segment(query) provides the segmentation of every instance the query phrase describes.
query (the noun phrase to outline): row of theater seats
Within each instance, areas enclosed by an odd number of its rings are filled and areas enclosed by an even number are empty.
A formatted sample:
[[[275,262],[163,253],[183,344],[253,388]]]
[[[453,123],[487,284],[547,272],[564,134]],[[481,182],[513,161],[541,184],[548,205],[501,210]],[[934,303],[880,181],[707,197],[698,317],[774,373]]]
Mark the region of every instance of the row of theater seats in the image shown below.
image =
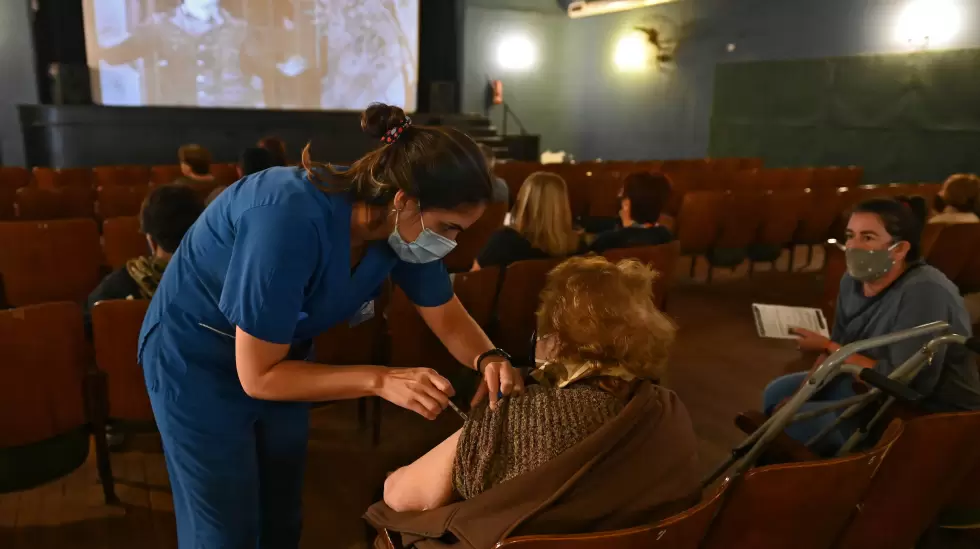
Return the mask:
[[[14,382],[0,384],[0,419],[0,441],[0,449],[37,443],[87,424],[101,425],[107,417],[125,422],[151,422],[153,418],[140,367],[136,362],[138,334],[149,302],[144,299],[99,302],[92,309],[94,352],[84,342],[81,307],[71,302],[54,302],[0,311],[0,348],[4,348],[4,359],[0,364],[0,377]],[[343,323],[316,338],[316,361],[334,365],[374,363],[413,367],[424,364],[452,377],[463,368],[447,353],[400,289],[386,288],[376,307],[387,312],[353,327]],[[493,268],[454,276],[454,289],[465,308],[502,348],[509,350],[517,362],[526,362],[534,329],[538,297],[545,284],[546,275],[561,259],[516,262],[504,270]],[[672,271],[680,250],[675,244],[608,252],[608,259],[637,258],[664,272]],[[89,401],[102,402],[90,410],[105,410],[106,417],[92,418],[83,405],[84,378],[98,371],[108,380],[104,395],[89,395]],[[653,289],[659,306],[664,307],[671,278],[659,277]]]
[[[929,201],[940,188],[937,184],[924,184],[847,188],[819,191],[805,189],[797,190],[745,191],[697,191],[684,194],[676,219],[676,234],[685,255],[706,255],[712,266],[734,267],[747,259],[751,262],[773,262],[779,258],[784,248],[792,249],[797,245],[813,246],[826,242],[829,237],[841,238],[843,230],[843,215],[859,202],[870,198],[904,196],[920,196]]]
[[[980,230],[980,224],[928,224],[924,229],[921,241],[921,253],[926,262],[944,273],[960,290],[961,294],[980,292]],[[826,256],[823,299],[821,305],[828,317],[832,319],[840,286],[840,280],[846,271],[846,261],[844,253],[835,246],[826,244]]]
[[[619,531],[568,536],[531,536],[505,541],[499,549],[630,549],[650,546],[660,549],[751,549],[774,548],[813,549],[895,549],[915,546],[944,509],[978,504],[975,488],[980,484],[980,445],[975,444],[975,434],[980,428],[980,412],[927,415],[904,423],[896,419],[873,449],[842,458],[760,467],[729,479],[694,508],[650,526]]]
[[[63,300],[82,302],[95,287],[106,271],[120,268],[128,259],[147,254],[147,243],[140,231],[139,219],[134,216],[108,217],[102,224],[101,240],[96,220],[83,218],[40,221],[0,222],[0,285],[3,291],[0,297],[0,306],[21,306]],[[493,232],[502,226],[507,209],[505,204],[492,204],[477,223],[460,235],[457,247],[444,261],[452,272],[469,271],[476,257]]]
[[[174,165],[157,166],[105,166],[93,168],[56,169],[35,167],[31,170],[15,167],[0,167],[0,220],[41,220],[85,217],[108,218],[120,216],[136,215],[146,194],[152,187],[172,182],[181,176],[180,166]],[[232,184],[238,178],[236,166],[232,164],[214,164],[211,169],[215,177],[215,183],[199,185],[202,195],[206,196],[215,186]]]
[[[623,177],[629,173],[642,172],[659,172],[667,174],[672,184],[672,193],[665,210],[669,215],[676,215],[686,193],[700,191],[802,191],[809,189],[815,193],[831,193],[840,188],[853,188],[861,186],[864,169],[857,167],[787,168],[763,169],[761,159],[705,159],[681,161],[622,162],[563,164],[548,164],[513,162],[497,164],[494,169],[496,175],[506,181],[514,198],[524,180],[535,171],[549,171],[561,175],[567,183],[572,212],[574,217],[615,217],[619,209],[618,195]]]

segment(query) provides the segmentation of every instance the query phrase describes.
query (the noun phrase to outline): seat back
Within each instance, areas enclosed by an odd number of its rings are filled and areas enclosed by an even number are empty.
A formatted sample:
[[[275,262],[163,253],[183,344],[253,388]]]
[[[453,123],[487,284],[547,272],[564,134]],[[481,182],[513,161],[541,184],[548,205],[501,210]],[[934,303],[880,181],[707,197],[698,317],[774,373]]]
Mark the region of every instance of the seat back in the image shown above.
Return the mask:
[[[148,245],[144,234],[140,233],[140,221],[138,217],[132,216],[128,217],[114,217],[105,220],[103,224],[103,246],[106,264],[113,270],[120,268],[130,259],[146,255],[148,251]]]
[[[756,468],[735,479],[722,509],[712,525],[705,540],[704,549],[735,549],[791,547],[795,549],[829,549],[842,529],[873,478],[884,456],[902,433],[902,424],[897,422],[887,430],[880,444],[870,451],[841,458]]]
[[[14,206],[17,189],[28,186],[31,182],[31,172],[24,168],[0,166],[0,221],[5,220],[9,220],[14,218]]]
[[[63,219],[68,217],[66,201],[64,195],[52,189],[45,189],[32,186],[16,189],[14,209],[16,220],[44,220]]]
[[[30,444],[45,440],[85,425],[86,421],[83,394],[86,354],[81,307],[76,303],[57,302],[0,311],[0,345],[3,355],[0,365],[0,440],[0,449]]]
[[[173,183],[182,173],[180,165],[157,165],[150,168],[150,178],[152,185],[156,186]]]
[[[950,280],[956,280],[969,264],[980,247],[980,224],[952,224],[943,228],[926,256],[926,261],[933,266],[944,273]]]
[[[653,284],[653,289],[655,304],[661,310],[665,309],[669,292],[672,285],[680,254],[680,242],[676,241],[661,245],[608,250],[603,253],[604,257],[613,263],[626,259],[636,259],[644,263],[657,271],[658,275]]]
[[[91,310],[96,364],[106,375],[108,387],[108,412],[110,418],[134,421],[153,421],[153,416],[142,370],[137,359],[139,335],[149,300],[134,299],[130,300],[110,300],[98,302]]]
[[[211,173],[213,174],[218,185],[230,185],[236,182],[239,178],[236,164],[232,163],[219,163],[211,165]]]
[[[72,219],[48,221],[0,222],[0,271],[7,303],[12,306],[21,306],[52,301],[66,300],[82,303],[99,282],[101,275],[102,251],[99,245],[99,235],[95,221],[91,219]]]
[[[463,367],[452,356],[424,322],[414,306],[400,288],[396,288],[393,293],[388,313],[388,331],[391,343],[391,354],[390,365],[398,367],[416,367],[423,366],[435,369],[445,376]],[[500,272],[498,267],[490,267],[476,272],[460,273],[454,275],[453,287],[457,297],[476,322],[485,329],[489,326],[493,312],[493,308]]]
[[[506,540],[497,545],[495,549],[694,549],[698,549],[699,545],[721,505],[729,483],[726,482],[711,496],[692,508],[652,525],[608,532],[568,535],[521,536]]]
[[[808,204],[802,213],[794,240],[798,243],[811,245],[824,243],[830,236],[834,224],[843,213],[842,198],[835,188],[828,188],[822,189],[812,188],[808,196]]]
[[[134,165],[130,166],[100,166],[92,169],[96,186],[126,185],[124,186],[147,186],[150,180],[150,168],[146,166]]]
[[[540,300],[540,294],[544,287],[548,272],[564,260],[563,258],[519,261],[508,266],[502,275],[504,279],[498,299],[497,310],[500,330],[495,339],[499,346],[509,353],[520,363],[526,362],[530,349],[530,338],[536,327],[536,313]]]
[[[446,267],[450,272],[463,272],[471,269],[476,258],[494,232],[502,227],[508,210],[508,205],[504,203],[490,203],[482,216],[470,227],[458,235],[456,248],[443,260]]]
[[[719,234],[722,215],[726,199],[724,193],[717,191],[698,191],[684,193],[677,221],[677,238],[681,245],[682,253],[689,254],[694,254],[706,252],[714,246]]]
[[[980,445],[976,442],[980,430],[980,412],[965,413],[935,414],[916,418],[906,424],[904,433],[893,446],[861,502],[861,506],[840,537],[837,547],[841,549],[886,549],[915,546],[917,540],[949,500],[980,458]]]
[[[758,244],[777,246],[785,246],[791,243],[796,232],[808,200],[809,196],[803,189],[789,189],[787,190],[768,192],[763,199],[761,224],[756,240]]]
[[[314,341],[315,360],[320,363],[334,365],[386,364],[388,349],[385,335],[386,323],[383,312],[386,311],[391,295],[390,286],[386,281],[381,293],[374,301],[375,313],[373,317],[354,326],[347,322],[341,322],[316,337]]]
[[[41,167],[34,167],[33,172],[34,178],[40,188],[52,189],[69,187],[93,189],[95,185],[95,176],[90,168],[70,168],[56,169]]]
[[[832,324],[836,310],[836,301],[839,293],[842,276],[847,272],[845,253],[834,245],[826,244],[824,247],[826,260],[825,261],[823,281],[824,287],[823,297],[821,303],[821,308],[824,312],[827,319]]]
[[[139,214],[143,202],[149,189],[146,185],[141,186],[125,185],[107,185],[99,187],[97,192],[98,210],[99,215],[105,219],[126,216],[135,216]]]
[[[720,231],[713,247],[723,249],[744,249],[755,242],[763,222],[765,202],[765,195],[759,191],[748,192],[726,193],[721,215]]]

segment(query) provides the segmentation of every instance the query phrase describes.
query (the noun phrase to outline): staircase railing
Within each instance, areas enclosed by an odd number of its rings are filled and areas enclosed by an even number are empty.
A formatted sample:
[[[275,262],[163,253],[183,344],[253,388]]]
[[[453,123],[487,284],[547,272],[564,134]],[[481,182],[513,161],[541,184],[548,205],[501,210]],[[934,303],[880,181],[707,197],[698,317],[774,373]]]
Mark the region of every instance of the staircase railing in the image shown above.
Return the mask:
[[[507,129],[509,117],[513,117],[520,130],[520,135],[527,135],[527,131],[520,119],[507,102],[502,102],[503,109],[502,132],[504,136],[508,135]]]

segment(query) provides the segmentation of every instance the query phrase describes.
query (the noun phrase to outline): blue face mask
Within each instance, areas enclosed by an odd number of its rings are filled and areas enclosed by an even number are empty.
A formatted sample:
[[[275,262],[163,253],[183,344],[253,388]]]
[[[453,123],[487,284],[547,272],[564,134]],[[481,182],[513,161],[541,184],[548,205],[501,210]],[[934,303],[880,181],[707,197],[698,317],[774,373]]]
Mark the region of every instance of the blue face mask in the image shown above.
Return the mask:
[[[417,264],[427,263],[440,260],[450,253],[458,245],[455,241],[438,234],[425,227],[420,214],[420,223],[422,223],[422,231],[414,242],[406,242],[398,230],[398,219],[399,213],[396,209],[395,227],[388,239],[389,244],[401,261]]]

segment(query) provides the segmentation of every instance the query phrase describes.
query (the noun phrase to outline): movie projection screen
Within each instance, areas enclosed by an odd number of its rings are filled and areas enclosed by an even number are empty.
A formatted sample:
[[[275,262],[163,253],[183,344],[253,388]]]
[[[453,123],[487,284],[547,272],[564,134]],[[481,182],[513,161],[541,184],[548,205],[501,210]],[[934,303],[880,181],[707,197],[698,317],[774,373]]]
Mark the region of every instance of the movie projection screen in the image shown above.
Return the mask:
[[[381,101],[414,111],[417,105],[419,0],[84,0],[88,65],[92,71],[93,94],[99,104],[122,106],[185,106],[247,108],[361,110],[371,102]]]

